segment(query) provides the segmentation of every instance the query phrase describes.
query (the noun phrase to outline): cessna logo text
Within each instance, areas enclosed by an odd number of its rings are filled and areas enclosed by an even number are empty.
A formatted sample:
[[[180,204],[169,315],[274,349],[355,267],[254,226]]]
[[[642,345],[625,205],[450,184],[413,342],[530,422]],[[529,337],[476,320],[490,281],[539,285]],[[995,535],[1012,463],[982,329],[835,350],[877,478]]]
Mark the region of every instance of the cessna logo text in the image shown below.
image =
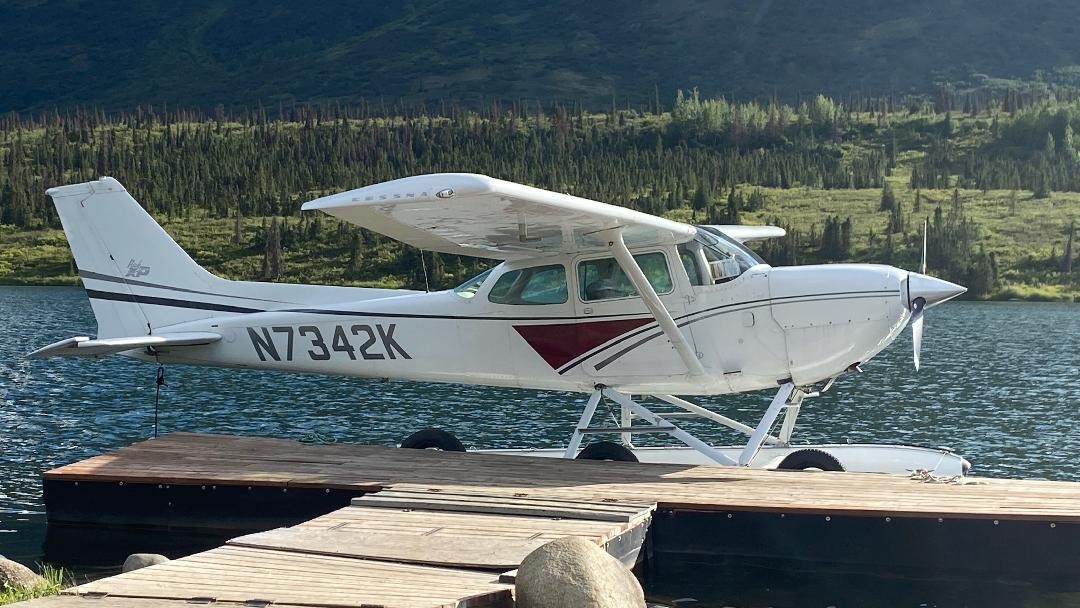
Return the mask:
[[[261,361],[292,361],[296,352],[300,357],[305,355],[315,362],[346,357],[351,360],[412,359],[394,337],[396,324],[355,324],[350,326],[333,326],[331,337],[327,340],[319,327],[315,325],[258,327],[246,328],[254,349]]]
[[[151,269],[149,265],[142,265],[141,260],[137,261],[135,259],[131,259],[127,266],[127,271],[124,277],[132,277],[136,278],[145,276],[149,274]]]

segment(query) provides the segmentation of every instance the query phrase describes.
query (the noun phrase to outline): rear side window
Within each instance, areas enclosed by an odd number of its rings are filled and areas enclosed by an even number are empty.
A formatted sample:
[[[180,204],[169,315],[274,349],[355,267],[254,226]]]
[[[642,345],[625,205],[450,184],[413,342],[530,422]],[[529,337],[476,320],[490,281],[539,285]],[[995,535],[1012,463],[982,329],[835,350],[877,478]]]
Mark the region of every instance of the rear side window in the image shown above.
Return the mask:
[[[603,258],[594,260],[580,262],[578,268],[580,296],[583,301],[589,301],[629,297],[637,295],[637,291],[614,258]],[[655,291],[659,294],[670,293],[674,288],[664,253],[658,252],[634,255],[635,259]]]
[[[492,303],[514,305],[529,305],[562,304],[568,302],[568,291],[565,266],[560,265],[549,265],[509,271],[502,275],[489,292],[488,298]]]

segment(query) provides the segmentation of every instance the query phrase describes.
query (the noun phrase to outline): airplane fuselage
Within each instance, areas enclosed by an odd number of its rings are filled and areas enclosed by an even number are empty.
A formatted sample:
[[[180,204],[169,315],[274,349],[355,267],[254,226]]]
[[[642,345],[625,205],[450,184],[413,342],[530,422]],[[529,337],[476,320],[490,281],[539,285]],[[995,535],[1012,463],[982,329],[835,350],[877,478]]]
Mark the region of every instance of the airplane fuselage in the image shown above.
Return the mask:
[[[215,344],[158,352],[157,361],[368,377],[588,392],[600,384],[631,393],[717,394],[771,388],[789,380],[804,386],[836,376],[873,357],[896,338],[909,319],[908,272],[882,265],[839,265],[774,268],[758,263],[728,282],[694,285],[674,246],[644,253],[661,254],[671,282],[657,293],[705,369],[705,377],[691,374],[638,296],[590,298],[584,287],[589,261],[606,257],[595,253],[500,264],[471,292],[459,289],[312,306],[220,316],[154,330],[217,332],[223,339]],[[543,303],[526,303],[493,293],[503,276],[526,268],[566,273],[566,289]]]

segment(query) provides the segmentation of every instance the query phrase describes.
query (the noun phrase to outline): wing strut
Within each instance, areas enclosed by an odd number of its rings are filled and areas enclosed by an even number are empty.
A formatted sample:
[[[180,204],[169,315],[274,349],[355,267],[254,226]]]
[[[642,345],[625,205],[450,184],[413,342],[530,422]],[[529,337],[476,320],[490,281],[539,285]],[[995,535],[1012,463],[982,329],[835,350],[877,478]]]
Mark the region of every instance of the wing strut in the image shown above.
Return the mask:
[[[645,304],[686,366],[691,376],[704,376],[705,371],[695,352],[688,343],[669,312],[649,282],[624,242],[621,228],[612,231],[612,239],[609,244],[613,251],[616,260],[636,289]]]

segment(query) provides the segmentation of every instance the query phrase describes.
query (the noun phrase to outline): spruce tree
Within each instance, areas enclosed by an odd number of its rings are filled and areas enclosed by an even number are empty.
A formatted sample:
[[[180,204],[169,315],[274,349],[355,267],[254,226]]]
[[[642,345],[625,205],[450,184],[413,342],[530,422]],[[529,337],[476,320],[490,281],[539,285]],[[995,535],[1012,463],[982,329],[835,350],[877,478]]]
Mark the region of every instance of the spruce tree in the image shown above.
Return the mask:
[[[1073,241],[1075,233],[1075,222],[1071,221],[1067,231],[1067,238],[1061,261],[1060,262],[1060,271],[1065,274],[1070,274],[1072,270],[1073,258]]]
[[[234,223],[232,240],[232,244],[236,246],[240,245],[242,241],[241,224],[241,214],[238,206],[234,214]]]
[[[882,190],[879,208],[880,211],[892,211],[896,205],[896,200],[890,184],[886,182]]]
[[[268,231],[265,238],[265,247],[262,268],[262,279],[272,280],[278,278],[282,275],[284,268],[281,238],[281,229],[276,215],[272,220]]]
[[[704,210],[708,207],[709,197],[703,188],[699,186],[695,191],[692,200],[692,221],[697,222],[697,212]]]

